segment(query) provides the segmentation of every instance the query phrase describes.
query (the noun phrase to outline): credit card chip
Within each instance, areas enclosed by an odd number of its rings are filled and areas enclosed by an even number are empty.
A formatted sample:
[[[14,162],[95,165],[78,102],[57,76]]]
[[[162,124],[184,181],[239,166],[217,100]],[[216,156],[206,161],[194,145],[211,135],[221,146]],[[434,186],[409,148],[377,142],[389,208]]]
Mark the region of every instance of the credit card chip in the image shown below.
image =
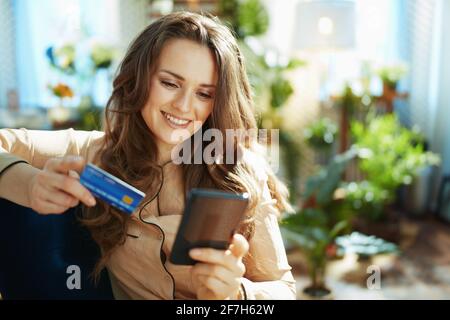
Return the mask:
[[[134,201],[133,198],[129,197],[128,195],[124,195],[122,199],[123,202],[129,205],[131,205],[133,202]]]

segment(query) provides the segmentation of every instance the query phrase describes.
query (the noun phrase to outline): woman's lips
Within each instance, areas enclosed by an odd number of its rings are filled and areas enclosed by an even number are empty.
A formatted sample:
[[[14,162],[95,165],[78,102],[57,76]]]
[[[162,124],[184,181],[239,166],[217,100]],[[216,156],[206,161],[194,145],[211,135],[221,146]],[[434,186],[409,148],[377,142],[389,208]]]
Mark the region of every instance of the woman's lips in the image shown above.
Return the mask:
[[[183,129],[187,128],[192,121],[192,120],[185,119],[177,117],[169,113],[162,111],[161,112],[164,118],[169,125],[171,127],[175,129]]]

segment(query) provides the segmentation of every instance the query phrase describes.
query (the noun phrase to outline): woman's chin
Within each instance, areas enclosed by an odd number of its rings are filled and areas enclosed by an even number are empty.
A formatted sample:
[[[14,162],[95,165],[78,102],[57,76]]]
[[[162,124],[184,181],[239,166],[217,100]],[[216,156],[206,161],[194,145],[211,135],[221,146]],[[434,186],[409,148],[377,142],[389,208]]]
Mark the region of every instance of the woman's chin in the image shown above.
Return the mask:
[[[188,139],[192,136],[191,132],[187,129],[173,129],[164,136],[162,140],[167,144],[174,145],[174,146],[179,144]]]
[[[178,135],[175,137],[172,136],[168,137],[161,137],[159,140],[168,148],[173,148],[179,145],[191,137],[190,133],[185,135]]]

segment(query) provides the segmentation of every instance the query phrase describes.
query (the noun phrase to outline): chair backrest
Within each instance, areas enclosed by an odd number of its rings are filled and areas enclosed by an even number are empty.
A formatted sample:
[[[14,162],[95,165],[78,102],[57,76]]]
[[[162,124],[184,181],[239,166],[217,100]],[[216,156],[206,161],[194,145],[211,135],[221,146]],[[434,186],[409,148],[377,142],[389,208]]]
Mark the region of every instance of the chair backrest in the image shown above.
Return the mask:
[[[88,230],[79,223],[78,218],[80,211],[79,207],[70,210],[60,215],[41,215],[28,208],[18,205],[0,198],[0,293],[4,299],[113,299],[111,286],[107,271],[103,271],[99,283],[95,285],[90,275],[96,262],[100,255],[100,251],[97,245],[92,239]]]

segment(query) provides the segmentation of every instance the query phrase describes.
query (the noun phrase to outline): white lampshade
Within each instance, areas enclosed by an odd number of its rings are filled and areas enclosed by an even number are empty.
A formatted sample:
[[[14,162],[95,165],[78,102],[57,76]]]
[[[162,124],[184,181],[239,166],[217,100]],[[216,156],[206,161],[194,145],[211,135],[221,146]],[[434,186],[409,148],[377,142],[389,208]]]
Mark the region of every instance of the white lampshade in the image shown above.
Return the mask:
[[[315,1],[300,1],[297,6],[294,27],[294,45],[295,49],[349,49],[354,47],[355,41],[355,5],[353,1],[335,0],[319,0]]]

